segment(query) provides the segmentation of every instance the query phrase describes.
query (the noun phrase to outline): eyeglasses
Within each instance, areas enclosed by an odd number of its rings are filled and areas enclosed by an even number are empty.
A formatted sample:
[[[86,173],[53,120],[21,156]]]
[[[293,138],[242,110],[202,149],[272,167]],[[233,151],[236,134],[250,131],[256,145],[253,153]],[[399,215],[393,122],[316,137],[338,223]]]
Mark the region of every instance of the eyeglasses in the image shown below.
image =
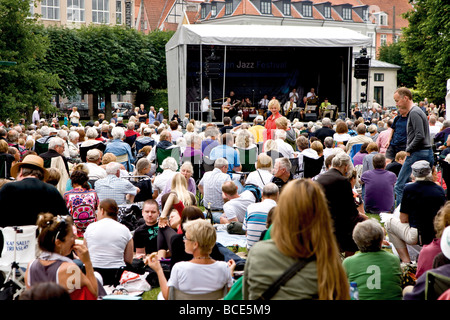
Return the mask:
[[[194,241],[190,239],[189,239],[185,236],[183,236],[183,240],[186,241]]]
[[[56,239],[63,240],[59,238],[60,233],[66,229],[68,223],[66,219],[67,219],[67,217],[58,215],[56,218],[56,222],[58,223],[57,230],[58,230],[56,234],[55,239]]]

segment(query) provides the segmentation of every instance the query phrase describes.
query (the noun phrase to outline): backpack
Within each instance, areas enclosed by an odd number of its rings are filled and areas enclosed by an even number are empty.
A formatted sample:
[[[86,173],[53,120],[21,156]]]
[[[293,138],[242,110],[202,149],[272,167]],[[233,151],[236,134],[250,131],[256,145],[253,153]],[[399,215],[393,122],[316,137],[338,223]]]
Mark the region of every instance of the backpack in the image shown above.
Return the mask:
[[[257,186],[252,184],[246,184],[244,187],[244,191],[248,190],[252,192],[256,200],[256,202],[261,202],[262,197],[262,193],[261,189]]]

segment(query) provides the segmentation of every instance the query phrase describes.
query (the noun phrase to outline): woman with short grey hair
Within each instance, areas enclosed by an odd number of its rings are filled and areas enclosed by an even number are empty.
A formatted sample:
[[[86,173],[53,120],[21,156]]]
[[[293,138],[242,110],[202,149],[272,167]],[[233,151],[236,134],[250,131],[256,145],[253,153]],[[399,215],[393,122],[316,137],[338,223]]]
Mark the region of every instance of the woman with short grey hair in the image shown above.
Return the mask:
[[[384,231],[378,220],[371,218],[357,224],[353,230],[352,236],[360,251],[353,256],[344,259],[343,266],[346,272],[349,282],[356,282],[359,293],[359,300],[402,300],[401,274],[400,261],[394,254],[381,249],[384,238]]]

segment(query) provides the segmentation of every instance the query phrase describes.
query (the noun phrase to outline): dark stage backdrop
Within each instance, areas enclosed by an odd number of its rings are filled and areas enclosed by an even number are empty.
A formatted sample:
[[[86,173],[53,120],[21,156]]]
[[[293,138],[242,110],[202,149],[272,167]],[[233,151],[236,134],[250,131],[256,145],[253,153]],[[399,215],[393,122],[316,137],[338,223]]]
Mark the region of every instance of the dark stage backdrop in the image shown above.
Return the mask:
[[[202,45],[202,70],[205,71],[205,60],[214,50],[223,71],[224,62],[226,66],[224,79],[223,75],[211,81],[213,106],[220,107],[222,103],[224,80],[225,79],[225,97],[229,96],[229,91],[234,91],[238,99],[250,98],[255,106],[266,93],[270,100],[274,95],[283,104],[288,98],[289,93],[293,88],[297,89],[301,100],[313,87],[321,103],[326,96],[332,104],[336,104],[341,111],[345,111],[349,100],[345,97],[347,90],[348,55],[351,48],[311,47],[257,47],[227,46],[225,55],[224,46],[212,46]],[[187,47],[187,109],[191,102],[199,102],[205,96],[210,96],[209,90],[210,86],[209,79],[203,75],[200,82],[200,46],[192,45]]]

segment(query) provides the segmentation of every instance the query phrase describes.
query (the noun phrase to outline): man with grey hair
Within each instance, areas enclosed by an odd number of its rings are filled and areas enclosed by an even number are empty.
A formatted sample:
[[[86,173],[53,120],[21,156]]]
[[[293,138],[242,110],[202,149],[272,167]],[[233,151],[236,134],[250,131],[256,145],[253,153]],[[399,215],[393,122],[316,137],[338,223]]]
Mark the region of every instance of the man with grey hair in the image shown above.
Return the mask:
[[[286,185],[289,181],[293,180],[293,176],[291,172],[291,163],[289,159],[285,157],[281,157],[283,158],[278,158],[275,160],[275,164],[273,170],[273,175],[274,175],[271,182],[275,183],[278,187],[280,191],[280,193],[284,185]]]
[[[224,158],[218,158],[214,163],[214,169],[205,173],[199,183],[198,186],[199,191],[203,194],[203,206],[208,209],[209,208],[211,209],[213,216],[214,223],[220,223],[220,217],[223,211],[223,207],[224,203],[222,196],[222,186],[224,182],[231,180],[230,175],[227,174],[228,166],[228,161]]]
[[[247,246],[248,251],[256,242],[260,240],[261,235],[263,231],[267,229],[267,220],[269,212],[272,208],[276,206],[279,194],[279,189],[277,185],[273,183],[269,183],[264,186],[263,190],[261,202],[257,202],[249,205],[247,209],[244,221],[243,229],[246,230]]]
[[[294,150],[292,146],[289,143],[285,142],[287,134],[285,130],[280,129],[276,129],[274,133],[274,140],[276,141],[278,149],[278,152],[282,154],[283,157],[289,158],[293,158],[294,156]]]
[[[446,197],[445,192],[442,187],[438,185],[433,181],[431,164],[424,160],[420,160],[413,163],[411,167],[415,182],[406,184],[403,191],[403,195],[400,207],[400,214],[399,218],[386,214],[380,216],[387,232],[390,240],[394,246],[402,262],[406,263],[410,263],[411,259],[406,245],[423,245],[431,243],[435,237],[435,233],[433,221],[437,213],[446,201]]]
[[[333,137],[333,136],[336,132],[332,128],[332,123],[330,119],[326,117],[322,119],[322,128],[319,129],[314,132],[314,136],[320,139],[321,143],[324,144],[324,139],[329,136]]]
[[[111,134],[113,139],[107,144],[105,149],[105,153],[110,153],[114,154],[118,158],[118,162],[122,163],[124,165],[128,172],[132,172],[132,165],[135,161],[131,148],[129,144],[123,141],[125,136],[125,132],[123,128],[115,126],[112,130]]]
[[[105,169],[100,166],[101,160],[101,151],[97,149],[90,149],[92,150],[88,150],[86,158],[86,166],[89,170],[89,180],[96,181],[96,180],[106,178],[107,174],[105,170]]]
[[[358,125],[356,129],[357,135],[350,138],[347,143],[346,145],[346,149],[347,153],[350,153],[353,146],[354,145],[361,144],[361,145],[366,142],[369,143],[374,142],[371,138],[366,136],[366,133],[367,129],[365,124],[363,123],[358,124]]]
[[[128,203],[133,203],[135,195],[141,190],[132,184],[129,180],[120,178],[120,163],[115,162],[111,162],[106,165],[106,178],[100,179],[95,182],[94,187],[100,201],[108,198],[110,199],[114,199],[118,205],[122,205]]]
[[[62,138],[58,137],[52,137],[54,138],[50,139],[48,147],[48,151],[39,155],[44,161],[44,167],[47,168],[54,167],[55,160],[52,161],[52,159],[59,157],[63,160],[64,166],[66,170],[67,175],[69,175],[69,170],[67,160],[63,155],[66,147],[66,143]]]
[[[79,146],[78,144],[80,135],[77,131],[71,131],[68,135],[68,139],[67,144],[68,148],[67,149],[70,158],[74,159],[78,159],[80,155],[80,151]],[[63,131],[66,132],[65,130],[60,130],[61,133]]]

